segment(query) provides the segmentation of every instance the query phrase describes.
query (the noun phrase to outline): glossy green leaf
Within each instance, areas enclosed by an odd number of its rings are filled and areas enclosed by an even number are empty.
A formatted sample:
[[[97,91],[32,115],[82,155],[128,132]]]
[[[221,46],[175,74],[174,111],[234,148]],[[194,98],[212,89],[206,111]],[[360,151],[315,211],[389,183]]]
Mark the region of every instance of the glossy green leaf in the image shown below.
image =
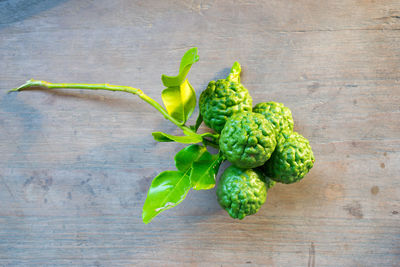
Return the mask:
[[[239,63],[240,62],[234,62],[234,63],[231,69],[230,74],[229,74],[227,79],[232,81],[240,83],[240,79],[241,67]]]
[[[199,114],[197,118],[196,123],[194,127],[195,132],[197,132],[197,130],[198,130],[200,126],[203,121],[203,118],[200,112],[199,113]]]
[[[181,85],[186,79],[186,77],[192,65],[199,60],[198,51],[199,50],[195,47],[190,49],[184,54],[184,55],[181,60],[179,71],[179,74],[176,76],[172,76],[162,75],[162,81],[165,87],[176,87]]]
[[[170,76],[162,75],[162,82],[167,88],[163,90],[162,95],[162,99],[168,113],[175,119],[179,122],[183,124],[186,122],[193,112],[195,108],[196,104],[196,98],[195,91],[186,78],[187,75],[192,65],[200,59],[197,53],[197,48],[192,48],[187,51],[182,58],[180,65],[179,72],[178,76]]]
[[[216,139],[220,138],[219,137],[219,134],[215,134],[208,132],[206,132],[200,135],[203,137],[210,137]]]
[[[155,140],[159,142],[176,142],[165,135],[168,135],[161,132],[153,132],[152,135]]]
[[[199,160],[193,162],[192,166],[192,170],[190,176],[191,186],[196,190],[205,190],[210,189],[214,187],[216,182],[216,177],[220,166],[223,160],[223,157],[219,155],[213,155],[206,151]]]
[[[175,164],[178,170],[181,171],[186,171],[190,168],[191,168],[193,162],[197,160],[207,151],[206,147],[198,145],[191,145],[184,148],[178,152],[175,156]]]
[[[153,132],[152,134],[154,139],[159,142],[176,142],[188,144],[192,144],[202,142],[202,136],[197,134],[181,136],[175,136],[161,132]]]
[[[190,180],[189,176],[190,170],[185,172],[177,171],[165,171],[161,173],[156,177],[153,180],[149,190],[147,196],[145,203],[143,207],[142,218],[144,223],[148,223],[156,216],[163,211],[173,207],[177,205],[184,200],[187,194],[190,189]]]
[[[182,123],[182,124],[186,122],[193,112],[196,106],[196,98],[195,91],[186,79],[183,83],[178,86],[169,87],[163,90],[162,95],[162,99],[168,113],[169,114],[178,121]]]

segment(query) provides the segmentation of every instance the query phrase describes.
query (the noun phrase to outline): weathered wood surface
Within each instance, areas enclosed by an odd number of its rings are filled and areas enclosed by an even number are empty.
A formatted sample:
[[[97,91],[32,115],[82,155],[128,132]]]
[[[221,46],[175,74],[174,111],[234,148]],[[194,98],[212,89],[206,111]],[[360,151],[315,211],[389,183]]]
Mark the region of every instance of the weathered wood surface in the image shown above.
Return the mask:
[[[400,1],[353,1],[257,0],[235,1],[169,1],[9,0],[0,3],[0,266],[60,265],[65,266],[234,266],[400,266]],[[230,219],[217,203],[214,190],[190,193],[181,205],[162,214],[147,226],[141,222],[141,210],[150,181],[158,172],[173,168],[172,152],[178,151],[182,145],[158,143],[152,140],[151,132],[157,130],[178,133],[175,127],[138,98],[123,93],[71,91],[31,91],[9,94],[5,92],[31,78],[60,82],[106,82],[139,87],[160,101],[161,73],[174,74],[184,50],[198,45],[201,60],[191,69],[190,79],[199,94],[209,80],[224,77],[234,60],[240,61],[244,70],[242,80],[256,101],[273,100],[283,102],[293,110],[296,130],[310,139],[317,161],[309,175],[301,182],[290,186],[278,185],[269,191],[268,200],[257,215],[238,221]]]

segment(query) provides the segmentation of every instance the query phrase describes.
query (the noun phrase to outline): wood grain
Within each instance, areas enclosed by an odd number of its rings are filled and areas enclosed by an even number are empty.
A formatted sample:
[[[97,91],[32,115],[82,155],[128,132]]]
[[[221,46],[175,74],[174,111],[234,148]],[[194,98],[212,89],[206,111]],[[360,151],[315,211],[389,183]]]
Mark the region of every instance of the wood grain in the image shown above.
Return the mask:
[[[345,1],[275,0],[213,1],[209,0],[175,1],[5,0],[0,5],[0,266],[400,266],[400,2],[364,0]],[[172,154],[183,146],[152,141],[151,132],[157,130],[178,134],[176,128],[137,98],[123,93],[71,91],[31,91],[9,94],[5,92],[31,78],[60,82],[106,82],[139,87],[156,100],[161,101],[161,74],[173,74],[184,51],[191,46],[199,47],[200,61],[193,66],[189,78],[198,95],[210,80],[224,77],[235,60],[241,62],[243,69],[242,81],[257,102],[272,100],[282,102],[293,111],[296,129],[310,140],[317,160],[315,166],[305,179],[294,185],[278,185],[269,191],[267,202],[257,214],[240,221],[231,220],[216,202],[215,190],[191,192],[181,205],[162,214],[147,226],[141,222],[141,210],[151,179],[161,171],[173,168]]]

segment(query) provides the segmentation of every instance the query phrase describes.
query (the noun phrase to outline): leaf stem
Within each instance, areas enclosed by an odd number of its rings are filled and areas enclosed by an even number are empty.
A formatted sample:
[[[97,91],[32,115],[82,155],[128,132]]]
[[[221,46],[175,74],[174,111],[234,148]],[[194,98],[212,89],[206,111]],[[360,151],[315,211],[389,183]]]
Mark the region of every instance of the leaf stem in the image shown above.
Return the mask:
[[[127,92],[136,95],[159,111],[164,117],[176,125],[184,131],[195,133],[192,129],[182,124],[171,116],[168,113],[160,104],[148,96],[140,89],[128,86],[111,85],[106,83],[104,84],[94,84],[72,83],[53,83],[31,79],[24,84],[17,88],[11,90],[8,92],[19,91],[34,87],[41,87],[49,89],[78,89],[97,90],[118,91]]]
[[[240,79],[241,67],[240,63],[236,61],[233,65],[231,69],[230,73],[227,78],[228,80],[233,81],[239,83],[240,83]]]

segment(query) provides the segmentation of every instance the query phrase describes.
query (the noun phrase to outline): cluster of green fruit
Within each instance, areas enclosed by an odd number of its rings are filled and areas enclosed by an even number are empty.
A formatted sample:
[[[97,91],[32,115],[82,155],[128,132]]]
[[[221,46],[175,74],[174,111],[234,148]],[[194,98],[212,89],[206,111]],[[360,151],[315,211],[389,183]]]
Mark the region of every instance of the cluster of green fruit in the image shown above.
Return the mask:
[[[192,65],[199,60],[196,48],[190,48],[182,58],[177,76],[161,75],[162,82],[165,87],[161,95],[165,108],[138,88],[106,84],[62,83],[53,83],[31,79],[21,86],[9,91],[19,91],[34,87],[40,87],[50,89],[76,89],[121,91],[136,95],[159,111],[163,116],[182,130],[183,135],[177,136],[162,132],[152,132],[154,139],[159,142],[174,142],[189,144],[174,156],[176,170],[169,170],[161,172],[154,178],[148,191],[142,214],[143,223],[148,223],[160,213],[177,205],[183,201],[190,189],[199,190],[207,190],[215,187],[219,167],[225,159],[234,164],[225,170],[220,179],[217,189],[218,202],[234,218],[242,219],[246,216],[256,213],[266,200],[267,190],[277,182],[289,184],[298,181],[304,177],[314,164],[314,157],[308,140],[293,130],[293,122],[291,111],[282,104],[273,102],[259,103],[252,108],[252,99],[248,91],[240,82],[241,65],[235,62],[228,77],[217,81],[211,81],[201,95],[199,102],[200,114],[194,125],[186,125],[196,106],[196,98],[195,91],[187,79],[187,75]],[[217,133],[206,132],[201,134],[197,133],[202,121],[209,127]],[[219,149],[218,154],[211,154],[207,149],[207,145]]]
[[[240,65],[236,62],[233,67],[237,71],[232,71],[228,78],[210,82],[206,90],[202,92],[199,102],[200,111],[205,124],[216,132],[220,133],[219,144],[220,149],[225,157],[232,165],[225,170],[221,177],[217,187],[217,195],[220,205],[234,218],[243,219],[245,216],[255,214],[266,200],[267,190],[277,182],[289,184],[299,181],[306,175],[313,166],[315,159],[309,141],[298,133],[293,131],[294,123],[290,109],[279,103],[273,102],[259,103],[252,107],[252,99],[248,91],[240,82]]]

